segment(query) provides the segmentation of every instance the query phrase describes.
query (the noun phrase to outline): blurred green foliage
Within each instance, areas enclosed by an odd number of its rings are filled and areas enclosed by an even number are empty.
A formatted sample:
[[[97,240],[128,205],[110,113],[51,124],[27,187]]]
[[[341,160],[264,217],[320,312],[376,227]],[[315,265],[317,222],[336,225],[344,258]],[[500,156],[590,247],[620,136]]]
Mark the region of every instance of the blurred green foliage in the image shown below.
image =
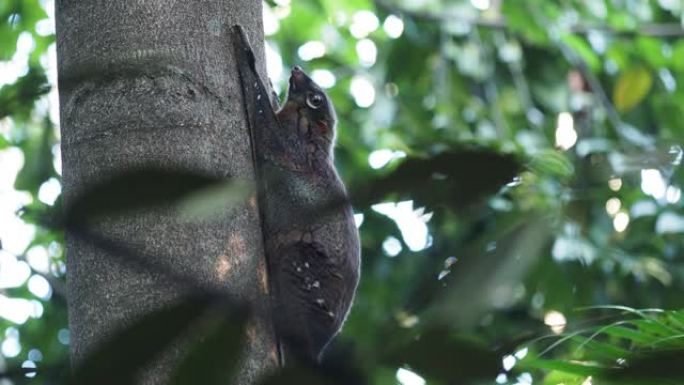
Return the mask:
[[[453,0],[397,1],[276,0],[265,2],[267,42],[286,67],[297,64],[310,73],[326,69],[336,79],[329,91],[339,115],[336,163],[364,220],[361,225],[363,265],[362,279],[354,307],[331,356],[339,349],[372,384],[396,384],[398,367],[415,371],[430,384],[501,383],[588,384],[683,383],[676,362],[681,362],[684,328],[682,289],[684,285],[684,218],[680,191],[684,178],[681,168],[684,106],[684,4],[679,1],[615,0]],[[0,87],[0,151],[22,151],[24,163],[13,186],[31,196],[24,213],[51,209],[38,198],[41,187],[52,178],[60,178],[53,161],[59,136],[46,108],[46,56],[55,36],[38,31],[47,14],[38,0],[0,1],[0,67],[16,59],[22,34],[34,42],[18,76]],[[52,269],[41,273],[52,285],[52,298],[40,300],[43,314],[18,325],[0,317],[0,340],[4,344],[19,334],[20,352],[0,359],[0,368],[17,368],[30,359],[43,369],[63,366],[67,354],[62,232],[38,226],[27,250],[37,245],[48,250]],[[26,282],[18,287],[0,288],[2,296],[37,301]],[[303,46],[312,40],[324,44],[324,54],[308,56]],[[203,361],[195,354],[182,369],[184,379]],[[312,374],[290,371],[282,378],[301,379]],[[286,87],[286,70],[274,82],[277,89]],[[373,204],[398,200],[415,202],[379,207]],[[49,370],[31,381],[39,384],[49,378]],[[24,215],[24,220],[35,225],[35,216]]]

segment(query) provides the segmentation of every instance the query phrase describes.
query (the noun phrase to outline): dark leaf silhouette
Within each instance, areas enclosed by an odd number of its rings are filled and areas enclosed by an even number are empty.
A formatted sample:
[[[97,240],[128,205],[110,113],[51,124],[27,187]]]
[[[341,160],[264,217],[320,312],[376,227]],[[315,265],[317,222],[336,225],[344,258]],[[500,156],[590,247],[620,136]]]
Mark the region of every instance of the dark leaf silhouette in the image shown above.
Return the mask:
[[[315,372],[314,368],[294,367],[287,367],[287,368],[280,370],[274,374],[269,376],[259,384],[266,385],[292,384],[311,385],[342,385],[343,383],[333,378],[327,378]]]
[[[486,235],[474,241],[462,251],[463,255],[448,269],[452,272],[441,280],[425,278],[424,285],[416,288],[413,302],[427,307],[422,315],[431,322],[463,328],[470,328],[477,324],[481,317],[499,301],[507,301],[514,291],[514,287],[538,260],[549,238],[549,222],[544,216],[533,217],[529,214],[522,219],[513,212],[501,224],[501,228],[497,230],[496,245],[495,250],[487,251],[484,243],[489,242],[492,238]]]
[[[12,84],[7,85],[0,87],[0,120],[11,114],[15,119],[28,119],[33,108],[33,102],[39,97],[49,92],[50,88],[48,85],[47,78],[43,69],[38,67],[32,66],[27,73]]]
[[[295,384],[308,385],[365,385],[367,382],[357,368],[351,367],[346,360],[341,361],[337,360],[328,360],[319,366],[296,365],[292,366],[288,366],[268,377],[259,384],[263,385]]]
[[[202,175],[188,171],[145,168],[128,172],[114,177],[85,191],[79,196],[67,207],[66,218],[67,224],[81,223],[108,214],[154,206],[164,206],[179,204],[186,212],[188,207],[192,208],[197,206],[193,194],[201,194],[210,191],[206,196],[213,198],[217,195],[213,193],[223,187],[225,201],[228,206],[246,195],[244,184],[235,183],[231,180]]]
[[[76,370],[69,384],[88,384],[115,385],[133,383],[140,370],[182,333],[218,299],[214,295],[193,295],[176,304],[147,315],[114,335],[93,352],[89,357],[84,360]]]
[[[25,380],[25,382],[28,382],[27,376],[34,375],[38,372],[38,368],[29,368],[19,367],[5,370],[4,372],[0,373],[0,379],[12,380],[16,382],[20,382],[21,380]]]
[[[345,385],[349,384],[360,385],[365,385],[369,383],[364,372],[363,372],[356,352],[351,345],[334,341],[332,346],[328,347],[320,363],[304,362],[297,362],[290,360],[285,362],[286,366],[263,380],[260,384],[263,385],[280,384]]]
[[[652,384],[656,383],[669,384],[679,384],[684,383],[684,370],[682,370],[682,362],[684,362],[684,350],[678,349],[674,350],[661,350],[648,353],[640,353],[636,354],[632,357],[626,357],[626,364],[624,368],[620,369],[611,369],[606,372],[605,379],[623,384]]]
[[[206,321],[207,327],[213,327],[214,331],[206,336],[194,346],[177,368],[171,382],[172,385],[196,384],[210,385],[214,384],[219,385],[229,384],[244,344],[244,329],[246,318],[246,312],[238,309],[233,309],[222,306],[217,306],[210,311]]]
[[[31,367],[22,367],[10,368],[0,373],[0,380],[11,380],[11,383],[16,384],[31,384],[36,383],[35,376],[40,376],[39,378],[43,379],[45,384],[62,384],[66,382],[68,378],[69,362],[59,362],[59,363],[47,365],[41,365],[35,368]]]
[[[458,210],[475,203],[480,199],[499,190],[503,185],[511,181],[522,168],[521,163],[515,156],[482,149],[463,149],[439,154],[429,158],[407,158],[392,172],[356,190],[352,190],[350,195],[353,204],[358,207],[369,206],[388,196],[394,199],[415,199],[421,204],[432,206],[443,206]]]
[[[429,378],[434,379],[446,384],[472,384],[482,380],[494,379],[501,370],[501,353],[485,347],[475,341],[458,336],[454,336],[445,329],[432,329],[424,332],[412,341],[390,351],[386,358],[387,363],[396,366],[407,366],[418,373]]]

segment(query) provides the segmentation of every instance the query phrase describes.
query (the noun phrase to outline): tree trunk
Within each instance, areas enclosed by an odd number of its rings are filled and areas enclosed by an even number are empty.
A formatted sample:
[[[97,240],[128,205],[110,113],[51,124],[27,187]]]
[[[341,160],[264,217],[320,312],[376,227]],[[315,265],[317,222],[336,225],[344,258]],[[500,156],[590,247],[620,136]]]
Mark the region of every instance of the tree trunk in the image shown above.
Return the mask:
[[[160,1],[91,1],[57,0],[56,5],[64,196],[66,207],[78,193],[112,175],[143,166],[176,167],[222,178],[233,177],[253,179],[253,168],[241,93],[229,33],[231,25],[242,24],[254,45],[258,68],[265,74],[261,2],[246,0]],[[252,384],[257,375],[276,365],[275,341],[267,314],[267,289],[260,228],[255,203],[231,210],[217,220],[188,223],[181,222],[167,209],[142,210],[104,220],[97,228],[112,238],[122,240],[128,245],[171,270],[181,272],[206,286],[225,291],[264,310],[247,325],[249,341],[237,376],[240,384]],[[68,278],[69,321],[73,362],[77,365],[105,338],[118,328],[180,298],[193,289],[162,272],[133,266],[110,252],[97,247],[67,231],[66,242]],[[140,382],[147,384],[164,384],[187,346],[181,343],[157,359]]]

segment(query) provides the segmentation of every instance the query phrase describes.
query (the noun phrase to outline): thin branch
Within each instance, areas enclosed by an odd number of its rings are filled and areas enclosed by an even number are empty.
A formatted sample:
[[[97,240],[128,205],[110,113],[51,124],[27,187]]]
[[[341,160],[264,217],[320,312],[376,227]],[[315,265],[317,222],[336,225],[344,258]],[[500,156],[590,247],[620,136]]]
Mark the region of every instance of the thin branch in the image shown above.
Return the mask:
[[[630,133],[630,127],[623,122],[619,113],[611,101],[601,84],[599,79],[590,69],[586,61],[558,36],[554,36],[553,40],[568,62],[578,69],[588,83],[591,89],[606,112],[608,119],[614,130],[620,142],[624,144],[628,143],[640,147],[652,148],[652,143],[645,136],[634,138],[639,133]],[[537,9],[529,8],[531,15],[544,25],[550,25],[551,22]]]
[[[485,99],[490,107],[490,113],[494,119],[495,124],[500,138],[509,138],[511,133],[498,105],[499,103],[499,95],[498,88],[492,77],[490,75],[484,82]],[[477,30],[473,30],[471,36],[481,49],[484,54],[484,58],[495,66],[496,66],[496,62],[492,57],[492,53],[483,42]]]
[[[641,36],[669,38],[684,37],[684,29],[680,23],[644,23],[632,29],[617,29],[604,24],[598,24],[588,23],[586,24],[578,23],[569,27],[566,32],[579,35],[586,35],[593,31],[600,31],[608,34],[628,37]],[[450,22],[457,21],[475,26],[502,30],[510,28],[508,21],[504,17],[500,17],[489,19],[468,17],[452,12],[436,13],[424,11],[410,10],[391,3],[387,0],[374,0],[375,6],[386,11],[428,21],[446,21]]]
[[[594,93],[607,114],[608,118],[618,137],[624,143],[630,143],[642,147],[651,147],[652,143],[641,143],[629,132],[629,127],[625,124],[600,83],[599,79],[591,70],[581,56],[576,53],[565,43],[558,38],[552,36],[552,40],[559,49],[569,63],[578,68]],[[479,26],[505,30],[509,27],[504,18],[489,20],[465,17],[454,13],[435,14],[427,12],[408,10],[389,3],[388,0],[374,0],[377,7],[394,13],[403,14],[411,17],[434,21],[459,21]],[[578,34],[587,33],[592,30],[600,30],[610,33],[624,35],[667,36],[684,36],[684,30],[680,24],[647,24],[633,30],[616,30],[607,26],[595,25],[582,25],[578,24],[570,28],[570,32]],[[535,9],[530,9],[532,16],[542,21],[544,25],[550,25],[549,21]],[[493,91],[490,86],[489,93]]]
[[[665,37],[675,38],[684,36],[684,29],[680,23],[645,23],[631,30],[620,30],[601,24],[576,24],[570,28],[570,33],[585,35],[593,31],[599,31],[614,35],[631,36]]]
[[[528,122],[538,128],[542,128],[541,122],[532,118],[531,111],[537,110],[533,100],[529,85],[522,68],[521,61],[515,61],[507,60],[506,63],[522,105],[525,111],[525,115]],[[501,31],[497,31],[494,35],[496,44],[500,46],[506,43],[505,33]]]
[[[608,97],[599,80],[593,73],[585,61],[566,44],[559,40],[557,43],[563,55],[567,61],[578,69],[589,85],[590,89],[594,92],[605,111],[609,120],[614,127],[616,131],[620,131],[623,124],[619,114]]]

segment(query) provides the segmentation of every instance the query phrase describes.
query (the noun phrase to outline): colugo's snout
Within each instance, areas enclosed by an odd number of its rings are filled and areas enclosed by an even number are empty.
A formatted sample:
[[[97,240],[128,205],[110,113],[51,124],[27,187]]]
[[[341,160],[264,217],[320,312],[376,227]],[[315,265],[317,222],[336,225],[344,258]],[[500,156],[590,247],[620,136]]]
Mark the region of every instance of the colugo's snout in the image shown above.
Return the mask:
[[[291,75],[289,81],[290,87],[290,91],[300,91],[309,87],[311,80],[302,69],[301,67],[295,65],[291,71]]]

